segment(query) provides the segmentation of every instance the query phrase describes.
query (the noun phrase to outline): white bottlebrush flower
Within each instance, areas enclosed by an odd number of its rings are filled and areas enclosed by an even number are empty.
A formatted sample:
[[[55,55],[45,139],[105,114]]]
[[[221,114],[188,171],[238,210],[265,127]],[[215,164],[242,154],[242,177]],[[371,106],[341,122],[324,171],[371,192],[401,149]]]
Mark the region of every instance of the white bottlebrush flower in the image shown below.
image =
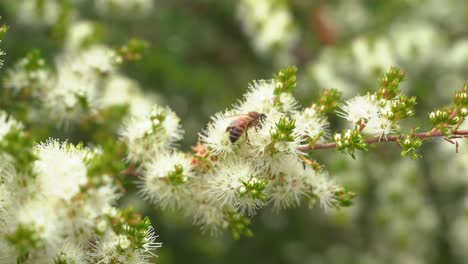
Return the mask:
[[[154,4],[152,0],[94,0],[95,6],[99,14],[104,15],[118,15],[124,17],[134,18],[136,17],[149,15],[154,8]]]
[[[102,185],[97,188],[92,188],[87,191],[87,196],[86,203],[82,207],[83,213],[85,217],[90,219],[94,219],[101,215],[105,213],[105,208],[116,204],[117,200],[120,198],[121,194],[116,186],[110,183]],[[103,176],[109,178],[109,176]]]
[[[202,143],[209,147],[212,152],[216,155],[221,155],[232,154],[236,146],[230,141],[229,134],[226,130],[227,128],[236,117],[235,113],[231,115],[231,114],[218,113],[211,117],[211,121],[207,127],[200,135],[200,139]]]
[[[26,68],[27,64],[31,62],[29,60],[27,57],[18,61],[13,68],[9,69],[6,73],[4,81],[4,88],[11,90],[15,95],[26,88],[30,89],[33,95],[37,95],[41,94],[49,84],[49,80],[51,76],[50,72],[42,67],[35,69],[31,70]],[[37,66],[43,66],[45,61],[41,59],[36,63],[40,64]]]
[[[53,118],[57,119],[62,122],[78,121],[87,114],[95,110],[99,107],[100,87],[101,83],[107,75],[113,72],[118,61],[118,57],[115,52],[108,48],[101,46],[94,46],[77,54],[69,56],[64,56],[58,60],[56,77],[51,82],[51,88],[43,99],[45,107]]]
[[[218,168],[213,171],[211,176],[207,179],[208,183],[207,190],[208,196],[212,197],[212,199],[216,199],[222,206],[227,206],[239,209],[242,212],[246,211],[250,214],[263,205],[264,201],[255,197],[255,193],[251,194],[246,185],[252,185],[259,181],[257,174],[253,168],[251,168],[250,164],[237,160],[235,161],[224,161]]]
[[[56,205],[57,205],[55,201],[41,196],[37,196],[31,200],[24,203],[16,212],[16,220],[13,224],[13,233],[17,228],[26,227],[34,232],[35,235],[45,247],[46,252],[52,252],[56,250],[62,239],[63,229],[61,225],[62,221],[57,214]]]
[[[92,263],[96,263],[109,264],[114,263],[143,264],[150,263],[149,258],[154,255],[153,251],[161,246],[161,244],[155,242],[154,230],[150,227],[144,239],[146,242],[141,249],[135,249],[130,239],[124,235],[118,235],[111,231],[107,232],[104,236],[93,245],[93,251],[89,253]]]
[[[446,56],[441,56],[440,52],[443,52],[443,38],[439,37],[442,35],[435,27],[428,23],[418,23],[405,21],[405,22],[394,27],[392,34],[392,43],[394,47],[394,54],[398,57],[399,61],[403,61],[409,67],[421,67],[430,63],[440,63],[433,60],[437,58],[444,57]]]
[[[298,108],[298,103],[293,96],[289,93],[282,93],[278,96],[274,94],[275,89],[279,83],[275,80],[259,80],[253,82],[249,84],[249,88],[248,92],[244,95],[244,99],[236,105],[235,109],[238,113],[243,114],[253,111],[266,114],[268,115],[271,111],[280,111],[286,113],[291,113]]]
[[[119,74],[113,74],[107,80],[101,97],[100,104],[102,108],[119,105],[129,105],[129,113],[134,116],[143,115],[148,112],[150,112],[153,105],[160,102],[161,100],[155,93],[144,93],[139,85],[136,81]]]
[[[60,248],[58,248],[56,256],[54,258],[55,262],[60,263],[84,264],[88,263],[86,254],[82,247],[70,241],[66,241],[60,245]]]
[[[102,239],[93,244],[93,251],[89,253],[90,259],[92,259],[94,263],[110,264],[111,263],[126,263],[127,257],[119,248],[117,239],[116,234],[112,232],[111,236],[108,234]]]
[[[14,165],[14,159],[6,154],[0,154],[0,236],[8,227],[12,216],[14,216],[15,208],[16,195],[14,194],[18,191],[13,184],[14,181],[17,176],[16,171]]]
[[[145,198],[162,207],[163,208],[171,207],[172,208],[177,206],[182,202],[189,190],[186,183],[194,174],[191,164],[191,159],[182,153],[177,152],[170,154],[166,153],[166,154],[156,156],[153,160],[146,163],[144,169],[144,176],[141,183],[140,182],[141,187],[140,191]]]
[[[309,187],[307,183],[307,177],[305,177],[303,164],[296,157],[289,155],[284,155],[280,158],[278,158],[277,162],[273,163],[270,168],[273,179],[267,185],[266,191],[274,207],[278,209],[282,208],[286,208],[299,205],[302,199],[307,195],[307,191],[309,191]]]
[[[280,1],[260,0],[244,0],[239,1],[237,13],[240,21],[247,36],[251,39],[252,45],[257,53],[262,56],[270,55],[271,54],[276,55],[275,59],[279,62],[286,62],[292,59],[289,53],[294,46],[298,39],[298,32],[293,20],[293,18],[285,3]]]
[[[319,203],[320,203],[320,207],[326,211],[335,207],[336,199],[334,191],[336,191],[337,187],[338,187],[332,179],[325,173],[317,173],[309,168],[304,171],[307,179],[307,183],[311,186],[312,192],[318,199]]]
[[[23,125],[10,116],[5,112],[0,110],[0,141],[9,133],[13,131],[22,131],[23,129]]]
[[[249,145],[247,149],[251,152],[250,158],[254,160],[258,159],[267,164],[277,161],[276,153],[299,155],[303,153],[298,148],[304,146],[303,137],[298,129],[294,128],[288,135],[288,138],[282,138],[279,140],[273,137],[276,135],[281,136],[285,135],[280,130],[281,122],[285,120],[288,122],[293,122],[293,119],[287,118],[281,113],[271,111],[267,116],[261,127],[256,130],[252,128],[252,133],[256,133],[249,138]],[[258,158],[262,157],[262,159]]]
[[[211,194],[205,190],[209,184],[207,177],[198,177],[190,183],[189,187],[191,191],[188,196],[183,205],[185,210],[184,212],[187,217],[192,218],[195,225],[201,226],[203,231],[207,231],[214,235],[218,233],[223,228],[227,226],[227,223],[225,217],[224,207],[220,205],[218,201],[212,198]]]
[[[67,143],[61,143],[55,140],[49,140],[36,146],[37,159],[34,164],[34,169],[37,174],[37,178],[40,188],[45,195],[53,196],[67,200],[69,200],[80,191],[80,187],[88,182],[87,175],[87,166],[86,164],[90,157],[90,151],[86,149],[76,147]]]
[[[386,118],[385,113],[389,111],[386,107],[387,102],[382,106],[381,102],[378,101],[375,95],[368,94],[364,96],[357,96],[347,101],[341,106],[341,111],[337,114],[341,117],[355,124],[359,122],[365,122],[365,127],[362,132],[375,135],[384,136],[390,133],[394,130],[395,125],[391,121]]]
[[[107,47],[99,45],[95,45],[79,53],[77,57],[72,60],[72,69],[76,72],[83,75],[94,74],[98,74],[103,75],[108,74],[114,71],[117,64],[121,63],[121,59],[114,50]]]
[[[56,0],[39,1],[29,0],[20,0],[18,1],[17,17],[20,22],[26,25],[39,28],[42,27],[49,27],[55,25],[59,19],[61,11],[61,3]]]
[[[316,110],[312,107],[308,107],[301,111],[295,113],[294,118],[296,121],[295,123],[297,131],[302,135],[314,139],[320,136],[327,136],[327,128],[329,124],[327,120],[322,116],[318,114]]]
[[[446,66],[447,67],[453,69],[465,69],[465,71],[468,67],[466,63],[468,60],[468,38],[463,39],[456,41],[458,42],[453,43],[452,47],[449,50],[447,56],[444,56],[444,57],[443,61]]]
[[[330,48],[324,48],[315,63],[311,63],[308,67],[308,71],[312,79],[316,82],[318,87],[331,87],[337,89],[342,92],[345,96],[354,95],[355,88],[349,81],[344,78],[339,69],[346,65],[351,64],[351,62],[343,62],[350,59],[342,56],[338,56],[334,50]]]
[[[95,25],[91,21],[82,20],[78,21],[72,23],[67,32],[65,43],[65,49],[69,52],[75,52],[85,47],[89,44],[88,41],[92,40],[95,36],[97,29]]]
[[[355,40],[351,43],[351,47],[354,59],[354,66],[361,76],[367,76],[365,77],[374,76],[376,73],[383,72],[389,68],[393,65],[396,65],[394,56],[392,50],[391,43],[388,39],[380,38],[375,40],[375,42],[370,42],[366,37],[360,37]]]
[[[132,161],[144,161],[152,158],[159,154],[163,151],[167,151],[172,149],[175,143],[181,139],[183,135],[183,131],[181,127],[179,117],[171,110],[167,107],[163,107],[156,105],[154,105],[150,112],[143,115],[137,115],[130,118],[124,125],[120,133],[122,138],[128,147],[128,158]]]

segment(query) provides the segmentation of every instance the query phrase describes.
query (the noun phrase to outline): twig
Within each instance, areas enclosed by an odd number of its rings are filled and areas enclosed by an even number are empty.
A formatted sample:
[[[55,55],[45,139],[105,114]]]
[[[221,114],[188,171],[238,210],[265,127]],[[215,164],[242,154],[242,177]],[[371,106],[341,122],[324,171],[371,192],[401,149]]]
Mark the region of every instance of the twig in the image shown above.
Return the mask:
[[[411,136],[420,138],[421,139],[427,139],[435,137],[439,137],[448,136],[449,138],[453,136],[457,138],[468,138],[468,130],[461,130],[453,131],[448,135],[442,133],[442,132],[438,130],[434,131],[425,132],[421,133],[411,134]],[[384,137],[378,136],[365,139],[365,143],[369,144],[385,142],[393,142],[404,138],[404,135],[392,135]],[[324,149],[332,149],[337,147],[335,142],[328,142],[330,143],[325,143],[313,145],[306,146],[304,147],[298,148],[299,151],[304,152],[309,152],[313,150]]]

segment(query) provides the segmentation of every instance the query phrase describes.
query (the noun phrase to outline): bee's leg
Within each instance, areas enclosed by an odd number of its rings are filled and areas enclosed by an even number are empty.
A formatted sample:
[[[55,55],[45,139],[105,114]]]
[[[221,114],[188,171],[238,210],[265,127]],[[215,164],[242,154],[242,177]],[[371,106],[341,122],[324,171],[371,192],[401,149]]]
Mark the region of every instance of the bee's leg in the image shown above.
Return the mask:
[[[250,143],[248,136],[248,132],[247,129],[245,133],[246,137],[246,141],[249,146],[252,146]]]

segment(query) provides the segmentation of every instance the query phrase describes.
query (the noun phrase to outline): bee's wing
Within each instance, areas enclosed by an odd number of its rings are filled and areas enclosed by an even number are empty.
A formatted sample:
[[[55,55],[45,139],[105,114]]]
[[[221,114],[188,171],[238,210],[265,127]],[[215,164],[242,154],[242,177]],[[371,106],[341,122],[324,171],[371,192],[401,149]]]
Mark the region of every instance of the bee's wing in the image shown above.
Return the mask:
[[[230,130],[231,128],[238,127],[245,129],[245,128],[247,125],[247,124],[251,119],[251,117],[247,115],[243,114],[245,115],[239,115],[239,117],[234,119],[229,125],[226,130]]]

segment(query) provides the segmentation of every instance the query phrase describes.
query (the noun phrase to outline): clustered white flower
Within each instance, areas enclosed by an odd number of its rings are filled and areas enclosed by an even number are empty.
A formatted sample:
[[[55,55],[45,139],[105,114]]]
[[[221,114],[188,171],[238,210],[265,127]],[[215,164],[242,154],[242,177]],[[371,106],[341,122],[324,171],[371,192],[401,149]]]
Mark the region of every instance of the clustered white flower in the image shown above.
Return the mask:
[[[131,117],[126,123],[121,132],[121,136],[128,145],[129,153],[128,158],[132,161],[144,161],[152,159],[156,156],[172,148],[176,142],[182,138],[183,132],[181,128],[179,117],[171,110],[167,107],[165,108],[155,105],[146,115],[140,114]]]
[[[153,114],[135,117],[123,127],[122,139],[127,143],[129,151],[128,158],[138,164],[142,175],[140,185],[142,196],[163,208],[175,208],[183,211],[197,224],[212,231],[224,227],[230,223],[232,214],[253,215],[259,209],[270,203],[277,209],[296,206],[306,199],[313,202],[318,202],[325,209],[337,207],[336,193],[343,189],[330,179],[326,172],[316,170],[303,162],[303,153],[299,150],[310,140],[319,140],[326,136],[328,123],[323,115],[312,106],[303,110],[299,110],[299,105],[290,92],[280,92],[282,85],[277,79],[256,81],[251,84],[244,98],[237,103],[232,108],[214,115],[207,127],[200,135],[200,142],[194,149],[195,154],[184,154],[174,148],[173,143],[181,137],[178,118],[169,109],[156,106]],[[265,115],[265,119],[259,117],[256,124],[245,128],[237,140],[233,143],[228,127],[246,116],[250,111]],[[169,122],[170,126],[164,123]]]
[[[338,115],[349,121],[354,125],[358,124],[365,126],[362,130],[363,133],[374,135],[382,137],[395,131],[398,129],[398,123],[388,119],[388,117],[391,113],[389,106],[392,100],[378,99],[375,94],[368,94],[363,96],[357,96],[346,101],[341,107],[341,111]]]
[[[116,106],[128,107],[130,113],[142,113],[150,110],[152,104],[158,100],[157,96],[143,93],[137,82],[125,76],[117,70],[123,60],[113,48],[100,44],[89,44],[87,40],[92,37],[93,25],[87,21],[77,21],[69,32],[65,42],[70,44],[57,58],[53,69],[49,67],[37,51],[30,52],[27,56],[16,63],[14,67],[8,70],[4,79],[4,88],[11,94],[17,95],[22,94],[42,102],[39,109],[30,117],[38,122],[45,118],[51,119],[62,126],[69,127],[105,108]]]
[[[389,67],[397,65],[402,68],[409,69],[411,75],[426,74],[427,70],[446,73],[449,77],[439,79],[435,85],[443,96],[447,86],[457,87],[461,85],[466,74],[466,62],[468,51],[465,39],[461,37],[453,39],[440,25],[429,21],[417,21],[411,19],[401,22],[397,21],[390,26],[390,33],[381,35],[361,35],[351,39],[349,44],[345,48],[341,46],[327,47],[321,50],[317,60],[308,64],[308,75],[320,87],[331,87],[339,89],[347,96],[351,95],[362,87],[372,85],[369,81],[383,72]],[[409,84],[414,80],[408,79]]]
[[[35,28],[50,28],[66,22],[63,18],[70,17],[75,17],[79,10],[81,4],[87,4],[87,0],[69,0],[66,5],[60,0],[4,0],[1,4],[5,4],[6,8],[17,14],[15,17],[22,24]],[[106,16],[114,16],[130,18],[135,18],[148,16],[154,8],[154,2],[151,0],[93,0],[92,3],[97,13]]]
[[[113,206],[119,197],[115,183],[108,175],[92,175],[89,170],[90,164],[102,153],[83,147],[51,139],[36,145],[33,152],[37,158],[30,171],[18,171],[15,167],[15,157],[0,151],[0,239],[1,263],[16,263],[21,259],[27,263],[51,263],[55,260],[59,259],[68,263],[144,263],[153,254],[152,251],[160,245],[154,242],[155,236],[152,227],[147,228],[147,235],[142,245],[137,247],[130,242],[121,240],[126,233],[112,228],[121,213]],[[21,135],[24,127],[1,111],[0,116],[0,130],[2,134],[0,143],[4,143],[4,135],[11,133]],[[105,252],[101,246],[105,244]]]
[[[240,21],[246,34],[249,38],[255,51],[262,56],[271,56],[275,57],[278,63],[286,63],[291,61],[290,53],[294,46],[298,40],[299,34],[293,19],[293,17],[284,1],[256,0],[242,0],[238,2],[237,10],[237,14]]]

